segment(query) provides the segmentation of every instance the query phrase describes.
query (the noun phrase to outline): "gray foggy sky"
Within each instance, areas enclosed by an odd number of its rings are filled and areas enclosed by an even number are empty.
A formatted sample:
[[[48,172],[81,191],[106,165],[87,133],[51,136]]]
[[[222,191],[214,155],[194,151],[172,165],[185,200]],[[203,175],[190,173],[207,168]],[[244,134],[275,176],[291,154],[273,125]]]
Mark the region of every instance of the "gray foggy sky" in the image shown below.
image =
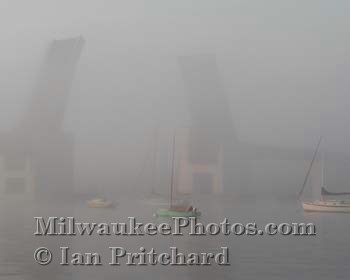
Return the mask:
[[[32,1],[0,0],[0,32],[1,36],[0,69],[0,126],[2,130],[13,126],[19,118],[30,97],[47,45],[52,39],[70,36],[83,35],[87,42],[79,65],[66,115],[66,128],[75,131],[79,149],[95,151],[102,159],[109,155],[112,162],[128,145],[141,150],[151,143],[155,126],[171,128],[188,125],[186,93],[177,61],[177,56],[202,53],[216,54],[223,85],[230,98],[232,111],[241,141],[262,144],[286,146],[313,146],[322,132],[335,149],[347,147],[349,142],[349,102],[347,75],[349,68],[349,21],[348,12],[350,5],[348,1],[188,1],[46,1]],[[136,160],[129,158],[129,166],[134,166]],[[107,151],[95,148],[108,145]],[[137,146],[143,140],[145,147]]]

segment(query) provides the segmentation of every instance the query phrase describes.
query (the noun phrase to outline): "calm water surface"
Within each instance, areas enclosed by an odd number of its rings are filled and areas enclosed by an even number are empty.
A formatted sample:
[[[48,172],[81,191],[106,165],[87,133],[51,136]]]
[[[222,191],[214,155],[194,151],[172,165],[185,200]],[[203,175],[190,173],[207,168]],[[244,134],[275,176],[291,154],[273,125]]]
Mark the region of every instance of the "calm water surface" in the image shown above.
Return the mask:
[[[248,200],[214,197],[200,199],[197,204],[204,214],[200,220],[204,223],[219,223],[226,217],[233,223],[242,223],[255,222],[262,227],[269,222],[281,223],[310,222],[316,224],[317,236],[224,236],[220,235],[200,237],[188,236],[177,237],[171,236],[148,236],[138,237],[124,236],[42,237],[34,236],[35,226],[34,216],[74,216],[78,222],[127,222],[127,217],[134,216],[141,222],[161,222],[151,215],[158,207],[156,202],[161,200],[155,198],[149,199],[138,199],[125,197],[120,199],[117,209],[90,209],[82,202],[66,204],[52,203],[35,203],[13,199],[1,199],[0,230],[0,279],[86,279],[134,279],[138,277],[145,279],[262,279],[350,279],[350,214],[306,214],[298,208],[297,202],[290,200],[282,201],[271,199]],[[221,246],[228,246],[230,251],[230,266],[194,266],[190,267],[153,266],[132,267],[124,265],[118,266],[109,266],[110,256],[109,246],[123,247],[132,252],[139,252],[140,247],[153,248],[158,252],[168,252],[170,246],[176,246],[182,252],[217,252]],[[86,267],[60,266],[60,253],[58,249],[62,246],[70,247],[72,252],[97,252],[101,254],[104,265],[97,267]],[[45,267],[37,265],[33,258],[34,249],[45,246],[52,250],[54,258],[51,264]]]

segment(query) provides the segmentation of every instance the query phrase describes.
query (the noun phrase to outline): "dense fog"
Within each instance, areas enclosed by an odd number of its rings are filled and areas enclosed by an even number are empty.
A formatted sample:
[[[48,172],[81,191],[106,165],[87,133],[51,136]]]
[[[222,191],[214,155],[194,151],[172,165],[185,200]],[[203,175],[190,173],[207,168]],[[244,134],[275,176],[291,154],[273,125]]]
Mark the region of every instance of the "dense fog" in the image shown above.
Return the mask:
[[[171,140],[175,131],[191,125],[187,91],[179,64],[179,56],[213,55],[216,59],[219,78],[223,91],[227,95],[238,142],[252,145],[313,150],[320,136],[324,137],[327,150],[348,154],[349,137],[349,83],[347,77],[349,66],[348,1],[310,1],[301,3],[274,1],[139,1],[9,1],[2,0],[0,12],[1,23],[0,82],[0,128],[3,133],[14,128],[21,119],[35,91],[35,87],[48,45],[53,40],[82,35],[86,42],[76,70],[65,115],[64,129],[74,134],[76,190],[103,188],[148,190],[154,182],[151,164],[155,152],[158,158],[156,177],[160,180],[158,189],[167,188],[170,174]],[[253,159],[250,185],[236,188],[250,192],[278,189],[283,193],[296,194],[303,180],[308,161],[301,165],[294,161],[280,160],[273,154],[263,162]],[[337,182],[343,182],[345,177],[337,177]]]

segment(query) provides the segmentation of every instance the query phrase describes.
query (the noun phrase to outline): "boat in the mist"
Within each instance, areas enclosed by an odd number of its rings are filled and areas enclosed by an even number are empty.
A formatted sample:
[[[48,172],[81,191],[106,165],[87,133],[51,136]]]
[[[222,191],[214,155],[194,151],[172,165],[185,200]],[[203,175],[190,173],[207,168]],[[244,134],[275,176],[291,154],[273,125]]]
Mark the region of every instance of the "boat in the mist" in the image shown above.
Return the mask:
[[[174,162],[175,156],[175,134],[174,136],[173,144],[172,161],[172,172],[171,176],[170,193],[170,200],[169,204],[170,204],[168,208],[161,208],[156,211],[154,215],[158,217],[197,217],[201,216],[201,212],[196,208],[191,205],[188,201],[184,200],[180,200],[174,201],[173,195],[174,189],[174,170],[175,166]]]
[[[192,208],[192,210],[186,209],[181,210],[179,209],[174,209],[170,208],[168,209],[158,209],[155,214],[158,217],[182,217],[186,218],[197,217],[201,216],[201,212],[196,209],[197,208]]]
[[[304,211],[311,212],[331,212],[346,213],[350,213],[350,203],[340,200],[315,200],[317,201],[309,202],[304,202],[302,203]]]
[[[318,194],[319,199],[316,199],[312,201],[303,201],[302,204],[304,211],[309,212],[322,212],[345,213],[350,213],[350,203],[343,200],[329,199],[325,199],[325,196],[330,195],[334,195],[334,193],[331,193],[327,191],[326,192],[325,169],[324,157],[322,157],[322,179],[320,185],[316,186]],[[320,138],[316,149],[311,162],[309,169],[305,178],[304,183],[298,197],[300,199],[301,195],[302,195],[306,185],[310,176],[311,171],[317,156],[321,144],[322,138]],[[348,193],[338,193],[335,195],[342,195]]]
[[[161,208],[156,211],[155,215],[161,217],[197,217],[201,216],[201,212],[196,208],[192,206],[190,202],[186,200],[176,200],[178,201],[173,201],[169,207],[170,208]]]
[[[114,208],[116,206],[115,203],[115,202],[105,199],[107,198],[101,197],[97,197],[90,200],[87,200],[86,204],[87,202],[88,207],[93,208]]]

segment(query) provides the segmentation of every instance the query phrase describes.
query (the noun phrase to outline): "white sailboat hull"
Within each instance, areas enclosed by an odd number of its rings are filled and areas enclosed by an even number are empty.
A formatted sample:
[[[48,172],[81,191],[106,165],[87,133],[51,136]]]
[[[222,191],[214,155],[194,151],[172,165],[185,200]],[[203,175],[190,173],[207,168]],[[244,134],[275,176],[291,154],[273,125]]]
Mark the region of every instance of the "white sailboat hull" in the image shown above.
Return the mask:
[[[313,212],[324,212],[343,213],[350,213],[350,204],[337,202],[338,201],[332,202],[327,202],[317,201],[315,202],[303,202],[302,204],[304,211]]]

